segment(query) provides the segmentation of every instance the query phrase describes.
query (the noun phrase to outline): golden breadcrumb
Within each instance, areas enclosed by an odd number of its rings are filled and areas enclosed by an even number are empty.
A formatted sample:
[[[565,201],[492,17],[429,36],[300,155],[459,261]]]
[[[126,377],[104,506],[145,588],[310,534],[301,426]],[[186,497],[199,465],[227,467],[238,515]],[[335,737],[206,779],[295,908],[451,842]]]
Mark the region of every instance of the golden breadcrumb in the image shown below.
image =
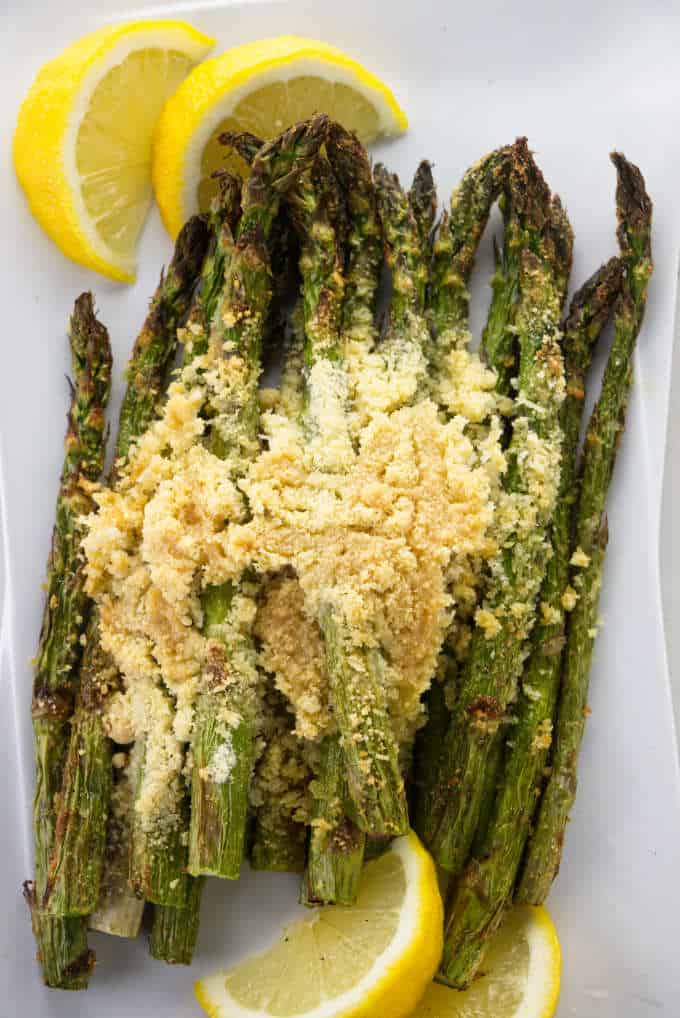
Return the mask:
[[[586,568],[590,563],[590,558],[579,545],[574,552],[570,560],[571,565],[578,568]]]
[[[278,577],[267,584],[264,596],[259,606],[254,631],[260,643],[259,663],[264,670],[274,676],[277,687],[295,708],[295,732],[300,738],[315,739],[326,733],[332,726],[324,668],[321,636],[317,623],[305,613],[304,594],[296,577]]]
[[[332,601],[342,613],[357,644],[384,647],[388,692],[398,733],[419,713],[420,695],[429,683],[453,606],[446,579],[452,556],[488,557],[495,549],[488,532],[494,515],[488,471],[479,466],[462,417],[443,424],[433,403],[428,400],[389,414],[378,413],[362,431],[351,469],[334,473],[310,466],[313,455],[298,424],[277,415],[266,415],[263,423],[270,447],[256,460],[241,484],[253,515],[249,523],[230,525],[225,536],[225,579],[239,575],[249,565],[269,573],[291,565],[298,577],[308,617],[317,619],[322,602]],[[283,637],[277,630],[271,637],[272,644]]]
[[[492,374],[476,356],[458,351],[449,358],[447,388],[440,394],[450,419],[424,393],[424,358],[412,345],[386,353],[373,349],[371,331],[348,338],[348,380],[329,360],[313,365],[312,403],[305,409],[306,430],[300,425],[301,391],[285,373],[280,392],[264,394],[262,425],[267,447],[256,456],[251,435],[239,433],[225,460],[213,455],[204,443],[206,385],[214,414],[227,409],[232,393],[253,383],[239,357],[197,357],[170,387],[164,413],[133,448],[115,491],[100,490],[84,544],[87,560],[87,589],[100,608],[102,642],[124,676],[125,690],[111,699],[104,722],[115,741],[139,740],[145,747],[145,767],[135,806],[150,828],[160,815],[173,823],[186,771],[186,745],[191,739],[195,698],[205,684],[217,681],[209,660],[215,639],[230,648],[218,681],[258,684],[257,665],[243,635],[254,630],[259,642],[259,666],[274,677],[294,713],[295,729],[287,738],[317,741],[333,727],[321,638],[316,621],[322,605],[332,603],[341,614],[356,646],[383,648],[386,695],[397,739],[408,744],[422,718],[421,697],[436,669],[443,638],[459,610],[461,620],[473,616],[483,564],[506,538],[532,523],[550,492],[551,454],[534,436],[528,436],[531,495],[510,497],[499,492],[505,466]],[[230,581],[236,588],[225,632],[202,636],[201,590]],[[219,756],[209,761],[206,777],[226,781],[235,760],[228,729],[239,719],[223,718],[226,736]],[[242,578],[252,572],[279,574],[266,588],[260,604]],[[493,613],[481,607],[474,617],[492,635],[500,625]],[[471,630],[460,625],[458,654],[463,657]],[[265,777],[283,756],[283,749],[259,769]]]

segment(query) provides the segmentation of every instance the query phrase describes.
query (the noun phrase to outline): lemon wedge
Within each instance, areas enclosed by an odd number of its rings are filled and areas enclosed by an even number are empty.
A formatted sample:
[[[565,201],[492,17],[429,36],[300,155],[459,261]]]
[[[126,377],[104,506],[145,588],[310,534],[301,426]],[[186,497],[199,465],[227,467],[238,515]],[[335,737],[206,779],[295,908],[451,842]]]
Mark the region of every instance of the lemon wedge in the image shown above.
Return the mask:
[[[316,113],[325,113],[356,133],[365,145],[379,136],[398,135],[407,129],[407,119],[388,87],[361,65],[329,44],[293,36],[280,36],[241,45],[196,67],[168,102],[159,121],[154,149],[153,174],[155,193],[166,227],[174,237],[188,217],[198,210],[206,211],[216,186],[210,175],[225,164],[225,153],[217,138],[224,130],[246,130],[264,139],[277,135],[287,127]]]
[[[482,973],[467,990],[458,991],[433,983],[413,1013],[413,1018],[551,1018],[555,1013],[559,996],[561,965],[560,946],[552,920],[544,908],[521,906],[511,911],[489,945]]]
[[[134,280],[136,244],[151,202],[151,145],[156,122],[165,101],[197,62],[208,53],[214,41],[182,21],[138,21],[103,28],[81,38],[41,68],[20,110],[14,138],[14,166],[35,217],[65,255],[118,281]]]
[[[402,1018],[410,1013],[431,980],[439,961],[442,948],[442,908],[433,861],[413,833],[395,841],[388,852],[365,866],[357,904],[349,908],[334,906],[315,910],[311,916],[288,927],[282,939],[268,951],[196,984],[197,997],[210,1018],[268,1018],[275,1015],[297,1018]]]

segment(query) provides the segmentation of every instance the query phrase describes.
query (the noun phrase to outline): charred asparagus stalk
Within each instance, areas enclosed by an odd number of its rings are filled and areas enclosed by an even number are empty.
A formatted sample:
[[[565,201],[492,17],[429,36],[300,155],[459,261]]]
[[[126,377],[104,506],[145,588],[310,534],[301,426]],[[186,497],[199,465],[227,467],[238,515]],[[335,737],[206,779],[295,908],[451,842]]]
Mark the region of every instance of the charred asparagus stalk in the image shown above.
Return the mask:
[[[156,959],[171,964],[191,965],[198,936],[200,916],[200,902],[205,878],[192,878],[188,886],[187,905],[183,908],[159,905],[155,906],[150,941],[150,954]]]
[[[340,606],[328,600],[322,607],[319,620],[324,639],[332,698],[346,761],[349,792],[352,802],[351,817],[362,831],[379,836],[387,836],[403,832],[407,825],[404,788],[399,766],[398,753],[385,698],[382,655],[379,648],[358,645]],[[419,243],[416,224],[407,201],[396,180],[378,167],[376,173],[388,258],[392,268],[394,292],[386,336],[380,349],[387,370],[404,358],[413,360],[412,386],[408,393],[395,392],[395,404],[418,397],[424,375],[423,345],[426,332],[422,311],[424,300],[425,269],[419,262]]]
[[[204,260],[199,281],[187,317],[186,327],[181,336],[183,343],[183,366],[188,365],[194,358],[207,354],[210,327],[224,284],[225,262],[229,256],[241,214],[241,183],[228,173],[221,173],[217,195],[211,204],[209,223],[211,236],[209,248]],[[198,933],[202,893],[205,881],[202,877],[181,877],[184,893],[184,905],[155,904],[150,949],[153,958],[171,963],[190,964]],[[188,810],[184,811],[187,826],[179,832],[183,840],[188,833],[189,821]]]
[[[520,356],[516,415],[508,454],[509,466],[504,482],[504,495],[499,509],[498,560],[493,564],[484,602],[477,613],[470,654],[464,669],[461,690],[443,748],[433,806],[440,816],[430,843],[437,862],[448,872],[456,876],[465,865],[479,821],[486,785],[486,765],[527,654],[527,637],[532,627],[534,606],[549,553],[547,534],[555,505],[560,473],[561,430],[558,417],[564,393],[564,371],[559,342],[560,290],[562,247],[555,244],[555,218],[549,191],[525,146],[513,147],[509,184],[513,200],[535,240],[521,252],[520,297],[516,320]]]
[[[250,777],[255,759],[259,709],[254,647],[251,634],[252,612],[248,616],[248,577],[240,583],[207,588],[203,594],[204,630],[209,642],[208,661],[195,710],[189,860],[189,872],[194,875],[211,873],[237,879],[244,851]],[[216,359],[225,358],[230,367],[224,390],[208,409],[211,420],[211,450],[227,462],[235,479],[243,474],[259,447],[258,434],[259,410],[258,387],[262,341],[271,292],[268,242],[283,192],[297,180],[301,170],[312,162],[327,131],[327,118],[317,117],[260,148],[244,190],[243,211],[236,240],[226,265],[224,287],[211,328],[210,347]],[[227,776],[215,771],[215,764],[226,752],[234,762]]]
[[[580,490],[576,515],[574,572],[572,582],[577,599],[569,621],[563,659],[563,672],[555,727],[550,775],[542,797],[516,895],[518,902],[543,903],[559,868],[568,815],[575,797],[577,761],[585,724],[589,673],[597,621],[599,596],[608,533],[605,511],[607,495],[623,430],[632,376],[632,356],[644,316],[648,282],[652,272],[651,239],[652,206],[640,171],[617,152],[612,155],[618,178],[616,197],[620,254],[624,269],[621,292],[614,310],[614,340],[605,371],[600,397],[589,423],[580,474]]]
[[[302,239],[300,266],[302,277],[305,377],[302,418],[316,464],[325,471],[343,472],[349,468],[353,454],[347,411],[349,395],[348,377],[342,360],[341,321],[345,281],[342,272],[342,248],[339,228],[340,196],[337,178],[327,160],[322,157],[291,195],[293,221]],[[313,809],[306,871],[300,898],[306,905],[324,902],[351,903],[356,898],[363,851],[363,836],[345,816],[346,786],[338,785],[335,767],[346,768],[342,736],[333,733],[325,742],[333,746],[332,755],[322,749],[319,770],[312,785]],[[339,827],[345,825],[354,832],[357,852],[350,857],[347,853],[334,851]],[[342,678],[329,659],[328,635],[324,632],[329,680],[332,685]],[[335,137],[336,149],[341,142],[336,131]]]
[[[353,344],[369,350],[374,340],[375,299],[382,262],[381,235],[370,166],[364,150],[353,136],[334,125],[331,131],[329,157],[346,201],[349,226],[347,237],[347,264],[340,324],[339,358],[348,370]],[[351,904],[357,896],[362,865],[365,836],[347,814],[349,790],[345,774],[346,766],[339,733],[334,733],[326,738],[321,749],[319,768],[311,787],[313,803],[306,872],[301,891],[301,902],[310,905],[321,903]]]
[[[87,630],[78,697],[72,725],[61,790],[59,794],[55,841],[52,850],[44,899],[45,908],[53,915],[87,915],[96,911],[105,852],[105,838],[111,791],[111,745],[104,728],[103,711],[109,694],[120,686],[120,679],[99,641],[98,613],[94,611]],[[188,306],[207,242],[205,223],[198,217],[186,225],[179,235],[170,267],[160,283],[143,327],[135,345],[127,373],[128,385],[121,412],[112,482],[126,460],[132,443],[145,431],[156,412],[158,401],[176,344],[177,326]]]
[[[492,207],[505,183],[509,167],[510,147],[504,147],[493,152],[470,167],[451,196],[450,211],[444,214],[434,243],[426,305],[433,341],[428,346],[430,374],[429,385],[433,398],[448,412],[445,394],[452,381],[450,356],[454,350],[465,350],[469,341],[469,302],[466,293],[477,250]],[[425,697],[428,719],[418,736],[414,756],[414,827],[424,838],[430,835],[434,825],[433,793],[441,744],[449,723],[453,690],[458,681],[461,663],[454,645],[459,642],[460,621],[456,619],[454,629],[445,642],[439,668]]]
[[[422,160],[418,167],[408,194],[409,202],[418,230],[421,251],[428,281],[430,276],[433,251],[435,222],[437,211],[437,195],[432,170],[432,164],[427,160]]]
[[[88,949],[85,922],[79,917],[51,916],[42,909],[56,832],[58,799],[68,747],[69,727],[78,688],[81,641],[90,607],[84,589],[84,571],[80,545],[83,534],[82,518],[95,509],[91,491],[103,469],[106,433],[104,416],[110,390],[111,356],[108,332],[95,316],[92,294],[84,293],[77,299],[69,327],[73,378],[64,456],[48,570],[46,601],[34,674],[32,712],[36,777],[33,811],[34,823],[35,879],[24,887],[46,985],[66,989],[85,989],[95,957]]]
[[[559,495],[551,529],[552,553],[541,589],[540,602],[541,617],[532,634],[532,650],[520,686],[516,721],[506,748],[498,794],[493,799],[490,817],[480,844],[465,868],[449,902],[441,977],[459,989],[469,984],[482,961],[486,944],[497,927],[510,900],[541,783],[551,739],[552,722],[559,682],[564,623],[563,595],[569,580],[576,467],[586,376],[595,344],[609,317],[620,288],[621,262],[614,257],[593,275],[575,295],[564,328],[563,344],[567,391],[560,415],[564,437]]]

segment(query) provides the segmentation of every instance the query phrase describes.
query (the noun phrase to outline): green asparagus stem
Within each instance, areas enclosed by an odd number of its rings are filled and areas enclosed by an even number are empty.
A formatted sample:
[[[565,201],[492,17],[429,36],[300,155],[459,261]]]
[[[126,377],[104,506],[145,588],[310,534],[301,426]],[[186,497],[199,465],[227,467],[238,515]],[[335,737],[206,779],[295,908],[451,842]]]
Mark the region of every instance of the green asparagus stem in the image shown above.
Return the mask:
[[[98,613],[94,610],[86,634],[78,697],[73,719],[61,790],[59,794],[55,841],[52,850],[43,906],[53,915],[87,915],[96,911],[105,852],[105,838],[111,788],[111,745],[104,729],[103,710],[109,694],[120,687],[120,678],[99,642]],[[206,247],[207,237],[204,221],[196,217],[184,227],[178,238],[170,267],[160,283],[141,332],[136,342],[127,372],[128,385],[122,408],[116,445],[116,462],[112,479],[113,483],[135,439],[144,432],[155,415],[159,396],[176,344],[176,327],[187,307]]]
[[[238,878],[244,847],[250,778],[256,755],[259,708],[255,656],[250,623],[244,619],[244,600],[252,591],[245,577],[243,582],[207,588],[203,595],[204,631],[209,640],[208,661],[195,712],[189,857],[189,871],[193,876],[211,873],[233,879]],[[327,118],[316,117],[260,148],[244,190],[243,211],[238,234],[225,273],[225,286],[211,327],[210,346],[217,358],[226,357],[230,368],[225,390],[210,407],[212,452],[229,462],[234,478],[241,476],[258,450],[259,401],[258,387],[262,341],[271,294],[271,279],[268,244],[282,194],[296,182],[302,170],[311,164],[327,133]],[[214,763],[226,752],[234,762],[228,775],[214,774]]]
[[[294,233],[290,227],[287,207],[283,205],[279,208],[276,220],[272,227],[270,239],[270,261],[272,277],[272,293],[266,329],[265,348],[270,340],[277,349],[281,335],[285,333],[290,309],[290,297],[296,288],[295,272],[298,259]],[[237,132],[229,131],[223,133],[219,139],[222,144],[235,150],[250,168],[263,144],[263,140],[248,132]]]
[[[186,872],[187,851],[186,844],[189,803],[182,795],[182,779],[175,775],[176,795],[176,809],[161,818],[145,817],[133,808],[131,842],[129,861],[129,883],[136,896],[158,905],[185,907],[190,895],[190,879]],[[165,322],[151,331],[156,352],[152,364],[150,389],[160,392],[164,390],[168,372],[176,351],[179,337],[178,328],[186,318],[188,328],[195,323],[188,321],[199,302],[201,307],[214,299],[214,286],[208,273],[218,276],[221,266],[221,252],[218,229],[220,222],[227,221],[232,213],[235,200],[230,178],[224,176],[212,210],[210,228],[202,221],[201,240],[193,255],[184,259],[181,281],[177,288],[179,301],[173,292],[166,295],[169,310]],[[146,771],[146,745],[141,737],[137,743],[138,769],[136,799],[143,793]],[[156,415],[158,403],[157,397],[153,409],[148,402],[136,438],[144,433]],[[199,354],[203,341],[199,331],[194,340],[192,354]],[[137,405],[137,394],[128,389],[127,398]],[[162,691],[172,711],[172,698],[167,690]],[[192,230],[191,219],[182,232]],[[198,282],[200,295],[194,295]]]
[[[430,834],[431,849],[439,866],[456,876],[465,865],[477,829],[486,789],[488,758],[517,683],[528,648],[527,639],[533,622],[534,606],[549,553],[547,534],[555,503],[559,481],[561,438],[559,411],[563,396],[564,375],[559,340],[559,321],[561,302],[562,259],[555,244],[553,213],[549,192],[525,145],[513,147],[509,186],[515,208],[519,209],[534,243],[521,252],[520,295],[516,324],[520,355],[516,415],[509,449],[503,501],[499,511],[499,554],[491,565],[489,582],[463,675],[460,694],[443,747],[435,796],[436,828]]]
[[[150,954],[156,959],[171,964],[191,965],[197,940],[200,921],[200,902],[205,878],[197,878],[190,881],[187,905],[184,909],[160,905],[154,908],[154,917],[150,940]]]
[[[351,905],[356,901],[363,863],[365,836],[348,817],[346,811],[348,792],[345,770],[345,756],[339,737],[335,734],[326,737],[322,744],[319,770],[311,786],[313,801],[308,862],[301,891],[301,903],[308,905],[331,904]]]
[[[145,839],[140,829],[133,835],[136,818],[134,807],[135,794],[141,775],[143,743],[135,746],[126,765],[117,771],[118,780],[114,784],[106,841],[106,854],[97,911],[90,917],[90,928],[118,936],[133,938],[139,933],[144,907],[143,890],[145,883],[154,887],[159,881],[152,876],[142,878],[136,869],[144,864]],[[240,215],[240,182],[225,173],[220,175],[218,195],[213,201],[209,218],[210,239],[199,278],[186,319],[186,328],[177,330],[184,343],[184,364],[207,349],[206,323],[210,320],[222,285],[224,254],[221,244],[221,229],[223,222],[235,226]],[[186,900],[192,906],[197,899],[188,886],[193,878],[183,879],[177,886],[180,892],[179,900]],[[132,883],[141,890],[136,894],[130,887],[130,862],[133,858]],[[178,864],[175,852],[175,865],[184,865],[184,852]],[[155,854],[151,852],[147,861],[153,862]],[[155,908],[173,908],[169,905]]]
[[[411,816],[414,830],[424,840],[433,812],[433,796],[441,749],[451,719],[452,699],[449,692],[455,685],[460,674],[460,666],[454,655],[445,647],[442,652],[439,668],[442,674],[435,675],[425,697],[427,721],[417,735],[414,750],[414,760]]]
[[[251,868],[272,871],[303,872],[305,867],[307,829],[301,817],[303,804],[308,803],[307,787],[311,773],[304,759],[301,742],[294,733],[294,717],[285,698],[275,689],[268,689],[265,700],[264,750],[256,765],[251,798],[255,805],[252,839],[249,851]],[[280,397],[277,410],[295,422],[303,412],[304,396],[303,374],[304,366],[304,327],[301,298],[298,298],[285,338],[286,347],[280,386]]]
[[[632,376],[632,356],[644,315],[648,282],[652,272],[651,241],[652,206],[639,170],[617,152],[611,156],[618,174],[617,193],[618,240],[624,269],[621,293],[614,311],[614,340],[604,375],[600,397],[589,423],[582,461],[574,543],[583,564],[575,567],[572,583],[578,598],[568,624],[561,688],[555,728],[550,776],[542,796],[516,896],[520,902],[543,903],[559,868],[566,825],[576,792],[578,755],[585,725],[589,673],[597,621],[599,596],[607,540],[606,499],[623,430]]]
[[[70,324],[73,381],[64,456],[48,570],[47,595],[34,674],[32,711],[36,780],[33,811],[34,823],[35,879],[24,886],[46,985],[66,989],[86,988],[95,956],[88,950],[84,923],[81,919],[46,916],[42,907],[48,879],[49,860],[55,837],[57,801],[68,747],[69,726],[79,683],[78,665],[89,603],[84,591],[84,573],[80,547],[83,534],[81,519],[95,508],[90,489],[102,473],[105,448],[105,410],[110,392],[111,356],[108,332],[95,316],[92,294],[84,292],[76,301]]]
[[[354,136],[335,124],[331,128],[328,149],[331,162],[347,204],[349,227],[346,240],[347,258],[341,325],[343,345],[349,340],[358,339],[370,345],[375,335],[374,323],[377,294],[383,263],[382,232],[377,212],[376,196],[368,157],[363,147]]]
[[[207,354],[210,327],[224,284],[225,262],[229,256],[241,214],[241,182],[229,173],[220,172],[218,193],[211,203],[209,222],[211,234],[210,246],[203,263],[201,274],[187,318],[186,328],[182,336],[184,346],[183,365],[188,364],[193,358]],[[172,963],[177,960],[190,964],[200,922],[200,909],[204,878],[188,876],[182,882],[184,904],[180,907],[170,904],[155,904],[150,948],[153,957]],[[189,826],[189,810],[184,812],[185,825],[181,833],[183,837]]]
[[[430,371],[430,390],[434,399],[441,402],[441,385],[446,386],[449,378],[448,355],[455,348],[464,349],[469,341],[469,302],[467,288],[477,250],[492,207],[506,181],[510,163],[510,147],[505,147],[495,151],[469,168],[451,198],[451,214],[445,212],[436,238],[430,266],[430,283],[426,295],[426,306],[434,341],[427,346]],[[460,675],[461,663],[448,638],[442,649],[440,674],[435,676],[425,698],[428,720],[418,736],[414,752],[414,787],[412,792],[414,825],[421,837],[426,838],[434,826],[434,805],[437,765],[442,742],[449,724],[453,689]],[[493,300],[489,318],[496,313]]]
[[[374,322],[376,295],[382,264],[382,240],[370,165],[364,149],[356,138],[337,125],[332,125],[328,146],[329,158],[346,202],[349,225],[346,240],[346,269],[340,328],[340,361],[346,364],[353,344],[369,349],[375,338]],[[310,831],[306,874],[301,889],[301,900],[304,904],[339,903],[351,904],[356,898],[361,874],[365,836],[347,814],[348,787],[344,776],[340,787],[338,768],[346,769],[339,735],[335,734],[327,739],[313,786],[313,820]]]
[[[519,298],[521,251],[532,242],[532,224],[526,222],[524,211],[524,191],[506,189],[500,198],[504,216],[504,237],[502,254],[496,248],[496,271],[492,280],[492,299],[481,343],[481,354],[494,369],[497,375],[496,390],[506,397],[511,391],[511,382],[517,371],[518,353],[514,324]],[[552,241],[555,246],[555,275],[557,289],[564,301],[571,267],[571,233],[568,221],[558,198],[554,196],[551,209],[552,227]],[[526,150],[526,139],[520,137],[512,148],[520,152]]]
[[[480,823],[483,835],[463,873],[448,906],[445,944],[440,977],[456,989],[466,987],[478,971],[487,943],[498,926],[511,897],[543,775],[551,739],[552,721],[559,683],[564,624],[563,595],[569,580],[569,562],[572,551],[572,526],[577,457],[585,388],[585,379],[595,345],[620,291],[621,261],[615,257],[599,269],[574,296],[564,328],[563,345],[567,387],[567,394],[560,415],[564,435],[559,496],[551,529],[552,553],[541,589],[541,618],[532,632],[532,651],[522,678],[516,717],[506,748],[498,795],[493,798],[488,824]]]
[[[361,830],[378,835],[401,834],[408,826],[404,788],[399,766],[398,751],[386,704],[382,654],[378,648],[358,645],[340,604],[329,597],[320,608],[319,622],[323,637],[332,700],[346,763],[349,794],[352,800],[351,817]],[[316,302],[321,311],[315,319],[315,300],[310,301],[307,325],[310,398],[305,420],[309,431],[324,456],[329,448],[337,458],[338,434],[328,432],[326,420],[343,420],[348,396],[348,376],[337,362],[341,355],[338,274],[332,270],[338,256],[332,230],[327,223],[308,234],[327,249],[316,255],[318,264],[326,258],[327,288],[336,300]],[[394,180],[389,179],[389,203],[395,221],[391,251],[395,267],[395,289],[388,358],[417,341],[414,305],[423,298],[415,293],[417,287],[424,288],[417,262],[417,231],[405,197]],[[347,469],[346,460],[324,463],[325,469]],[[336,404],[336,412],[329,414],[327,405],[330,392]],[[315,372],[322,384],[316,383],[323,398],[315,398]],[[348,421],[344,446],[351,449]],[[326,314],[331,306],[335,311],[335,317]],[[321,206],[314,213],[324,213]]]
[[[225,260],[230,249],[233,235],[236,231],[241,213],[241,182],[228,173],[220,173],[218,194],[211,204],[209,219],[210,242],[202,266],[200,276],[187,314],[185,330],[182,334],[183,344],[183,366],[195,357],[207,353],[209,328],[223,287]]]
[[[45,984],[51,988],[76,991],[87,989],[91,972],[95,965],[95,952],[88,948],[86,922],[81,916],[55,917],[37,909],[33,883],[27,880],[23,890],[25,900],[31,911],[32,927],[38,948],[37,958],[41,965]]]
[[[381,163],[374,168],[374,177],[380,220],[382,225],[387,263],[392,271],[393,292],[389,313],[386,342],[402,330],[406,335],[405,340],[410,344],[423,342],[420,322],[413,320],[422,317],[425,306],[425,287],[427,279],[427,271],[424,263],[418,223],[396,176],[388,172]]]
[[[207,226],[203,217],[195,216],[187,222],[178,235],[172,259],[166,274],[162,275],[148,314],[141,331],[136,340],[126,373],[127,387],[121,408],[116,445],[116,457],[120,467],[127,461],[131,444],[145,432],[157,413],[159,403],[176,349],[177,330],[188,311],[193,291],[207,248],[209,237]]]
[[[300,236],[304,332],[305,383],[302,418],[316,460],[321,469],[344,472],[349,465],[352,449],[348,416],[348,379],[343,361],[341,326],[344,285],[341,242],[338,231],[339,199],[338,181],[328,162],[321,158],[291,196],[293,221]],[[337,771],[351,765],[351,760],[345,762],[344,745],[337,734],[325,741],[334,745],[333,756],[323,750],[312,790],[314,804],[309,843],[307,868],[301,890],[301,902],[310,905],[325,903],[351,903],[356,896],[361,871],[364,837],[345,815],[346,786],[339,786]],[[327,634],[321,623],[325,641],[328,673],[332,689],[342,678],[330,660]],[[337,129],[334,138],[336,149],[349,160],[353,138],[342,139]],[[342,850],[349,845],[348,837],[356,847],[352,853]],[[334,703],[338,711],[339,697],[334,694]],[[350,832],[342,841],[340,831]]]

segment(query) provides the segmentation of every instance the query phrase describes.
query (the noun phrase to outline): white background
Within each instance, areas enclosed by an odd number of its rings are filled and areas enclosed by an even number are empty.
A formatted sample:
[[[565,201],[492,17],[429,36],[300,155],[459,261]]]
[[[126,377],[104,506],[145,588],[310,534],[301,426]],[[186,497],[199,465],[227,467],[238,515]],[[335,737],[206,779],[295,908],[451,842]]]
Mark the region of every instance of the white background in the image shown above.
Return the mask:
[[[102,20],[144,15],[186,17],[218,39],[218,49],[265,35],[293,32],[323,38],[347,50],[388,81],[411,118],[410,134],[378,152],[407,180],[422,156],[433,158],[442,195],[448,193],[468,164],[491,148],[526,133],[550,184],[562,196],[576,231],[575,286],[614,251],[614,173],[606,156],[615,146],[642,166],[655,206],[655,274],[638,355],[628,426],[611,495],[610,544],[602,609],[606,623],[597,644],[578,800],[568,832],[563,868],[549,902],[565,950],[561,1018],[675,1018],[680,1012],[680,787],[664,646],[659,581],[659,534],[680,224],[680,17],[673,2],[638,3],[456,2],[298,2],[148,6],[104,0],[43,4],[5,0],[0,23],[3,54],[0,99],[0,305],[2,312],[0,387],[1,638],[0,643],[0,890],[0,1014],[30,1018],[196,1017],[191,979],[272,940],[278,919],[295,911],[295,880],[255,874],[236,884],[210,882],[194,969],[167,969],[149,958],[143,938],[133,945],[93,935],[99,963],[87,995],[65,995],[42,990],[20,883],[30,872],[30,666],[41,615],[40,590],[49,540],[67,400],[65,326],[74,296],[91,286],[113,339],[119,397],[121,371],[170,245],[154,212],[143,237],[139,281],[129,289],[105,281],[66,261],[32,222],[11,171],[10,144],[18,104],[41,63]],[[675,505],[672,490],[666,502],[662,561],[667,592],[678,549],[669,536]],[[488,295],[489,241],[475,286],[474,324],[480,325]],[[673,429],[680,441],[680,413]]]

